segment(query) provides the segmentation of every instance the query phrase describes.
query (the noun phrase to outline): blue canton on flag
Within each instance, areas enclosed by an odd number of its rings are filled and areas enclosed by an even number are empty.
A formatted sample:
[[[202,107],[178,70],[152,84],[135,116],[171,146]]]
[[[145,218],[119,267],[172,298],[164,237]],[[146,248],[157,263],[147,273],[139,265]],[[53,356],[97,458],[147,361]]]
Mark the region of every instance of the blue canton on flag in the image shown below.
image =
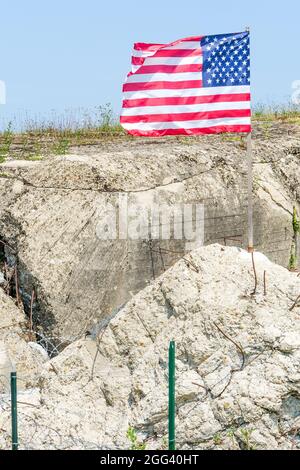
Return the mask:
[[[247,31],[243,33],[206,36],[201,40],[201,45],[203,53],[203,87],[234,86],[250,85],[250,35]]]

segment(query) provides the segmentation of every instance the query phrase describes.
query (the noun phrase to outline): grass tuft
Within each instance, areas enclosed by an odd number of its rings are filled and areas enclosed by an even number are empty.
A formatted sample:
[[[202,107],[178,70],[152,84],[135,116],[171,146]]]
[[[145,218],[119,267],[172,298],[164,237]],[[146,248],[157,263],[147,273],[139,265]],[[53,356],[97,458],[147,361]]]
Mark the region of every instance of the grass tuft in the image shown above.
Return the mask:
[[[33,161],[40,160],[45,156],[52,155],[65,155],[72,146],[76,146],[95,145],[110,140],[121,138],[131,138],[123,129],[114,114],[110,103],[103,106],[98,106],[90,110],[78,109],[80,110],[69,110],[62,114],[58,114],[53,112],[47,117],[37,116],[33,117],[25,115],[15,119],[15,123],[9,122],[4,131],[0,132],[0,163],[4,162],[9,155],[17,159],[24,159]],[[13,132],[13,128],[19,130]]]
[[[51,155],[64,155],[69,152],[71,147],[90,146],[120,139],[132,140],[132,136],[126,133],[119,123],[119,121],[113,112],[111,105],[107,104],[87,110],[83,108],[68,110],[61,114],[52,111],[47,117],[38,115],[33,117],[26,114],[18,117],[4,125],[3,130],[0,134],[0,164],[4,162],[7,158],[22,159],[37,161]],[[253,107],[253,121],[259,123],[264,135],[268,139],[273,123],[300,124],[300,107],[291,104],[283,105],[267,105],[259,104]],[[222,140],[235,142],[244,148],[245,144],[244,137],[224,133]],[[190,137],[180,136],[176,138],[181,144],[192,145],[195,141]]]
[[[285,105],[271,104],[268,105],[260,103],[253,107],[252,115],[254,120],[259,121],[277,121],[282,123],[295,124],[300,124],[300,106],[292,103],[284,104]]]

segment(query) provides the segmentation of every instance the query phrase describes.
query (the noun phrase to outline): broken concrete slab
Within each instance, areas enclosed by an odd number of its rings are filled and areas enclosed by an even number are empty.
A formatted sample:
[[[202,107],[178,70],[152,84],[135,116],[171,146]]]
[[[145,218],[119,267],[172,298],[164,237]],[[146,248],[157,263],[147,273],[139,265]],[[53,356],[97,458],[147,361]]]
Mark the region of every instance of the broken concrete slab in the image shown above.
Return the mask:
[[[156,199],[171,206],[177,203],[204,204],[204,244],[217,243],[247,247],[247,209],[245,148],[241,138],[217,137],[212,138],[188,139],[136,140],[113,143],[97,148],[72,149],[71,155],[50,158],[31,167],[10,169],[9,177],[0,178],[0,235],[16,251],[19,268],[21,292],[27,306],[33,289],[37,292],[34,313],[35,322],[41,325],[49,339],[62,347],[80,336],[98,323],[106,320],[135,294],[177,261],[189,250],[185,240],[99,240],[98,232],[109,204],[118,209],[119,195],[126,196],[132,204],[143,204],[149,208]],[[287,133],[280,124],[269,131],[269,138],[257,128],[254,140],[255,246],[276,262],[288,266],[292,241],[292,213],[295,203],[299,210],[299,154],[294,150],[300,147],[299,131],[294,128]]]
[[[73,343],[57,356],[44,365],[38,387],[31,391],[34,407],[21,404],[20,447],[28,449],[128,449],[132,445],[126,434],[130,426],[136,430],[138,442],[145,444],[147,449],[164,449],[166,444],[168,407],[168,379],[167,362],[169,340],[176,340],[176,429],[178,449],[233,449],[275,449],[286,450],[300,448],[297,432],[300,408],[300,340],[299,303],[291,310],[300,288],[300,278],[283,267],[275,265],[260,253],[254,255],[258,284],[254,295],[254,275],[251,255],[239,248],[211,245],[192,252],[138,294],[99,332],[96,339],[88,336]],[[7,429],[0,437],[1,448],[9,446],[9,409],[4,406],[1,415],[1,428]],[[267,272],[267,288],[265,292],[263,278]]]

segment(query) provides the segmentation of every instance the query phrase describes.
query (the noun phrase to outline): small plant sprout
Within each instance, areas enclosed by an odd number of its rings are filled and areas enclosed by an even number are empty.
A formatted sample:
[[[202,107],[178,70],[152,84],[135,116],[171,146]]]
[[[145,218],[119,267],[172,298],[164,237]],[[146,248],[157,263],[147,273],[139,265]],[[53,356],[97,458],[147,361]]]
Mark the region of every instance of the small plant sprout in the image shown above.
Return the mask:
[[[127,437],[131,444],[130,450],[145,450],[146,448],[146,444],[143,442],[138,441],[138,439],[136,431],[133,427],[130,426],[127,431]]]
[[[218,433],[213,436],[213,440],[215,445],[221,445],[223,441],[223,440],[222,436]]]
[[[252,444],[251,443],[251,436],[254,431],[254,429],[241,428],[241,434],[244,446],[245,446],[245,450],[255,450],[255,446]]]
[[[293,230],[295,234],[299,234],[300,232],[300,221],[299,221],[296,207],[294,205],[293,210]]]
[[[231,441],[232,445],[236,444],[235,443],[235,431],[237,431],[233,428],[230,428],[227,432],[227,436]]]

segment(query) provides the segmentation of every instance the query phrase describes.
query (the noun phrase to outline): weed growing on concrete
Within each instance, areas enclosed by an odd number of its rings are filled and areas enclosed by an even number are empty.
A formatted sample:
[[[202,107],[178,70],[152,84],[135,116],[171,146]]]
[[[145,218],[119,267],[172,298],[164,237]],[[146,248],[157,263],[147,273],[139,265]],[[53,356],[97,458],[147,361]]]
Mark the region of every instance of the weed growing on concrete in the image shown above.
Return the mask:
[[[130,450],[145,450],[146,448],[146,444],[143,442],[138,441],[137,434],[134,428],[130,427],[129,426],[127,433],[127,437],[129,440],[131,444]]]

